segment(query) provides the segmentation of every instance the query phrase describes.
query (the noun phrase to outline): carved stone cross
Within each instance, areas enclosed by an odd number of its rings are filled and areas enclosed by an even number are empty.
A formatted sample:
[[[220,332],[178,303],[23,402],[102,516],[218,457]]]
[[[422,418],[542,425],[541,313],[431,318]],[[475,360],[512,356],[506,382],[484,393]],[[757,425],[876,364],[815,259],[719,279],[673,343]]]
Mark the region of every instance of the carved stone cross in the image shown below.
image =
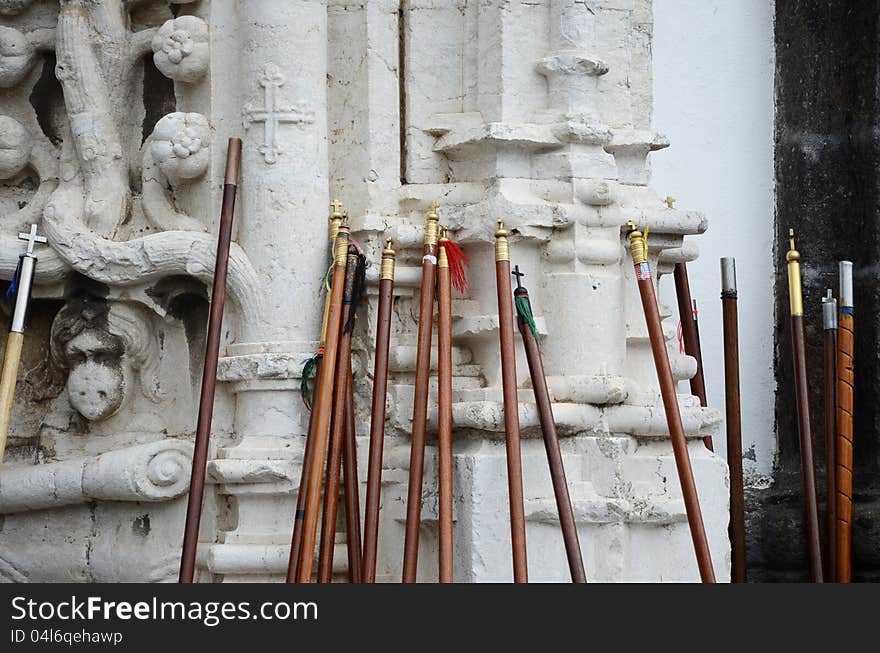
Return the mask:
[[[315,118],[313,109],[306,102],[301,102],[294,105],[278,105],[277,90],[284,85],[285,78],[278,67],[273,64],[267,64],[263,69],[258,81],[264,92],[264,102],[262,107],[256,107],[251,103],[246,104],[243,110],[243,118],[244,128],[248,129],[253,122],[262,122],[264,126],[264,138],[259,150],[267,164],[274,164],[283,150],[277,143],[277,129],[282,124],[306,124],[313,123]]]

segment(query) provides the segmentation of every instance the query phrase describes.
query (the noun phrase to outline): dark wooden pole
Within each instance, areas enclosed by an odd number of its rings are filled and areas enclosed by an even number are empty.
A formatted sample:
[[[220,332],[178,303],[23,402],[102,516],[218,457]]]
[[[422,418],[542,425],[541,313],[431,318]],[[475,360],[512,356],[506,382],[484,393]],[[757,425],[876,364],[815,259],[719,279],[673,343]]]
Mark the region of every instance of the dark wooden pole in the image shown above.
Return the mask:
[[[836,534],[837,553],[836,560],[836,581],[848,584],[851,580],[851,562],[853,502],[853,462],[854,368],[854,321],[852,271],[852,262],[842,260],[839,264],[840,288],[837,371],[837,396],[838,402],[837,423],[836,470],[837,523]]]
[[[699,398],[701,407],[708,406],[707,399],[700,343],[690,290],[686,263],[682,262],[676,264],[674,268],[674,276],[679,316],[682,329],[682,337],[686,354],[696,359],[697,367],[696,372],[690,380],[690,388],[692,393]],[[715,451],[711,435],[703,436],[704,445],[711,451]]]
[[[432,204],[425,227],[420,298],[415,384],[408,489],[402,582],[410,583],[416,581],[417,575],[420,530],[428,397],[436,269],[439,216],[436,211],[438,205]]]
[[[444,241],[448,242],[444,227],[438,252],[437,283],[438,317],[438,460],[439,528],[439,583],[453,583],[453,462],[452,429],[453,425],[452,406],[452,292],[450,268]]]
[[[646,239],[631,220],[629,236],[631,252],[660,388],[666,414],[674,455],[700,575],[703,582],[715,582],[715,576],[688,450],[678,402],[675,383],[672,374],[653,283],[647,257]]]
[[[532,330],[532,312],[528,290],[519,283],[522,274],[517,265],[513,273],[517,278],[517,289],[513,292],[516,298],[517,320],[525,351],[548,462],[552,484],[571,576],[573,583],[586,583],[587,579],[581,553],[577,528],[565,473],[563,459],[556,427],[540,349],[535,335]]]
[[[318,569],[318,582],[323,583],[331,583],[336,530],[342,460],[345,441],[346,417],[348,410],[348,385],[350,377],[351,331],[344,329],[340,337],[337,354],[336,373],[332,406],[332,414],[323,507]],[[357,277],[358,255],[356,249],[350,245],[348,249],[342,303],[341,324],[347,324],[350,316],[355,283]]]
[[[740,378],[739,368],[737,286],[736,282],[735,259],[722,257],[721,262],[724,359],[726,413],[727,457],[730,473],[730,519],[728,531],[731,544],[731,581],[737,583],[747,583],[747,574],[742,453]]]
[[[383,253],[380,274],[373,389],[364,529],[364,547],[362,560],[363,570],[363,582],[374,583],[376,578],[376,567],[384,440],[387,391],[388,366],[393,300],[395,257],[392,240],[388,238]]]
[[[313,454],[315,437],[315,411],[310,409],[309,422],[302,461],[300,482],[298,486],[296,507],[286,582],[295,582],[301,555],[302,529],[305,513],[305,490],[308,484],[308,475]],[[318,347],[316,352],[317,360],[315,371],[315,392],[313,396],[313,406],[317,399],[317,394],[322,385],[321,379],[330,305],[330,292],[325,298],[321,330]],[[341,202],[334,199],[331,203],[332,209],[330,217],[329,237],[331,260],[336,237],[340,226],[345,218],[345,214],[341,210]]]
[[[825,444],[826,464],[826,532],[825,561],[825,582],[836,582],[837,566],[837,493],[836,474],[837,419],[837,381],[838,315],[837,301],[832,295],[832,290],[828,289],[826,297],[822,297],[824,372]]]
[[[311,583],[324,463],[328,446],[328,433],[331,417],[334,385],[341,328],[342,301],[345,282],[349,236],[349,228],[340,226],[334,245],[334,257],[327,325],[327,336],[321,373],[315,392],[315,402],[313,406],[315,425],[315,440],[312,458],[309,463],[302,531],[301,553],[297,565],[296,582]]]
[[[504,226],[503,220],[499,218],[495,238],[496,279],[498,302],[503,397],[509,496],[509,503],[513,559],[513,576],[516,583],[528,583],[528,576],[520,431],[518,407],[515,349],[513,326],[513,309],[511,288],[508,233]]]
[[[804,328],[800,265],[800,256],[794,245],[794,232],[790,229],[790,249],[787,254],[792,336],[793,362],[795,381],[803,485],[811,578],[816,582],[823,582],[823,574],[814,459],[811,411],[809,397],[809,386],[807,368],[806,341]]]
[[[229,138],[224,187],[219,228],[217,252],[213,282],[198,418],[195,440],[179,577],[179,583],[193,583],[210,437],[217,378],[217,372],[222,334],[222,320],[225,301],[228,261],[231,243],[234,208],[241,157],[241,139]]]

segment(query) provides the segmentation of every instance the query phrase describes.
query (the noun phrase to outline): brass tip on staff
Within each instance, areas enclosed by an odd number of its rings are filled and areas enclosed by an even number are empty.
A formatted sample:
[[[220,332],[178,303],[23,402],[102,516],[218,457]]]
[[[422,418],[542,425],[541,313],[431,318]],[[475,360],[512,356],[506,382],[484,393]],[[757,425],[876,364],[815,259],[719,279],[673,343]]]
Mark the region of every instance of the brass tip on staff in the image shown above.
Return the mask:
[[[796,261],[800,261],[800,256],[799,252],[795,248],[795,238],[794,229],[789,229],[789,238],[790,248],[787,254],[786,258],[788,262]]]
[[[440,217],[437,211],[440,205],[436,202],[432,202],[429,207],[429,211],[426,217],[427,221],[425,227],[424,246],[434,246],[437,244],[439,231],[439,221]]]
[[[640,231],[636,222],[630,219],[627,223],[628,230],[627,233],[630,243],[630,249],[634,265],[639,265],[643,263],[647,263],[648,258],[647,234],[648,230],[646,226],[644,233]]]
[[[505,227],[503,218],[498,218],[497,223],[497,228],[494,235],[495,237],[495,261],[509,261],[509,242],[508,237],[509,233]]]
[[[803,306],[801,282],[800,267],[799,268],[800,254],[795,248],[794,233],[794,229],[789,229],[789,240],[790,248],[786,255],[786,259],[788,263],[788,271],[790,302],[790,311],[792,316],[799,316],[803,315]]]
[[[395,268],[395,261],[396,253],[393,247],[393,239],[389,237],[386,240],[385,247],[382,252],[382,257],[380,273],[380,280],[394,280]]]

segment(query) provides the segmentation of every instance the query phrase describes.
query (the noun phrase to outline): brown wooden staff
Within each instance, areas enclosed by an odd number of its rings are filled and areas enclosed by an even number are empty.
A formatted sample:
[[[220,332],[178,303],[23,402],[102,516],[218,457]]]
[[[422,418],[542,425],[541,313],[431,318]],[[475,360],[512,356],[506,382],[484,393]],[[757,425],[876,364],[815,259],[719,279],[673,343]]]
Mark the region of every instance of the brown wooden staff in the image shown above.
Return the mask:
[[[328,315],[327,337],[321,372],[318,378],[313,409],[315,423],[314,427],[315,439],[312,455],[309,464],[303,520],[301,551],[297,564],[296,581],[303,583],[311,582],[323,473],[323,468],[328,446],[328,432],[331,418],[334,383],[336,375],[337,358],[342,327],[341,314],[348,253],[349,229],[344,225],[339,228],[334,246],[334,258]],[[292,575],[289,568],[288,579]]]
[[[374,583],[376,576],[376,566],[384,441],[390,337],[392,315],[395,262],[395,253],[392,239],[388,238],[383,252],[380,273],[373,388],[366,497],[362,564],[363,568],[363,582]]]
[[[315,437],[315,411],[311,410],[312,404],[308,399],[308,381],[310,374],[309,369],[313,367],[315,372],[315,393],[319,389],[325,349],[331,294],[327,293],[325,297],[321,331],[316,353],[304,366],[302,374],[301,392],[304,402],[310,411],[308,427],[302,460],[301,475],[297,493],[297,500],[286,582],[295,582],[296,574],[300,559],[302,538],[302,528],[305,512],[305,489],[308,484],[308,474],[313,453]],[[342,203],[335,199],[331,203],[332,211],[329,217],[329,244],[331,259],[338,230],[347,215],[341,211]]]
[[[355,416],[355,408],[350,356],[347,365],[346,382],[347,388],[343,455],[342,459],[346,518],[346,537],[348,560],[348,573],[349,583],[362,583],[362,573],[360,513]]]
[[[836,530],[837,526],[836,465],[837,383],[838,312],[837,301],[832,294],[832,290],[828,288],[826,297],[822,297],[824,372],[825,444],[826,448],[826,520],[825,575],[826,582],[836,582],[837,548]]]
[[[179,583],[192,583],[194,576],[208,453],[217,378],[217,372],[222,334],[222,320],[225,301],[228,262],[231,243],[234,208],[241,157],[241,139],[229,138],[228,145],[225,178],[218,237],[218,243],[207,332],[205,357],[193,457],[179,577]]]
[[[699,398],[700,405],[704,407],[708,406],[706,391],[701,350],[695,315],[694,303],[691,297],[686,263],[682,262],[676,264],[674,268],[674,276],[679,316],[685,353],[695,359],[697,364],[696,372],[690,380],[691,393]],[[714,451],[712,436],[707,434],[703,439],[705,445],[710,451]]]
[[[423,250],[415,382],[407,504],[402,582],[416,582],[421,514],[428,397],[436,270],[439,215],[436,211],[437,204],[433,203],[427,216]]]
[[[804,329],[800,266],[800,255],[794,247],[794,231],[790,229],[790,249],[787,254],[794,371],[803,483],[808,541],[810,571],[813,582],[823,582],[823,574],[814,460],[811,410],[810,406],[806,351],[806,342]]]
[[[852,262],[842,260],[839,264],[840,294],[837,370],[837,398],[838,402],[837,419],[836,472],[837,521],[836,534],[837,555],[836,564],[836,582],[847,583],[851,581],[852,518],[853,514],[853,461],[854,367],[854,323]]]
[[[513,325],[513,309],[508,233],[504,226],[503,220],[499,218],[495,238],[496,281],[498,301],[500,346],[508,479],[510,517],[512,541],[514,582],[527,583],[528,578],[525,521],[519,416],[518,407],[516,365]]]
[[[730,473],[730,509],[729,536],[731,544],[731,581],[737,583],[747,583],[747,575],[742,452],[740,385],[739,360],[737,291],[735,261],[733,258],[722,258],[721,263],[724,358],[726,410],[727,457]]]
[[[438,451],[439,583],[453,583],[453,486],[452,431],[452,288],[450,268],[446,245],[449,241],[444,227],[439,241],[437,275],[438,327]]]
[[[537,327],[534,321],[528,290],[521,285],[521,277],[525,276],[516,265],[513,274],[517,279],[517,287],[514,292],[518,327],[522,338],[528,364],[537,409],[550,471],[551,478],[571,576],[573,583],[587,583],[580,547],[577,528],[565,473],[563,459],[556,427],[540,349],[538,343]]]
[[[630,247],[659,383],[664,406],[676,464],[700,575],[703,582],[715,582],[715,576],[694,478],[676,392],[676,386],[672,374],[649,264],[648,262],[646,237],[638,230],[634,221],[628,222]]]
[[[334,388],[327,468],[325,484],[318,568],[318,583],[331,583],[336,530],[341,467],[346,437],[346,414],[349,410],[348,389],[351,378],[351,346],[352,334],[350,330],[344,327],[339,340],[336,369],[337,373]],[[354,246],[349,246],[347,257],[342,304],[341,323],[347,326],[352,310],[355,285],[358,273],[358,253]]]

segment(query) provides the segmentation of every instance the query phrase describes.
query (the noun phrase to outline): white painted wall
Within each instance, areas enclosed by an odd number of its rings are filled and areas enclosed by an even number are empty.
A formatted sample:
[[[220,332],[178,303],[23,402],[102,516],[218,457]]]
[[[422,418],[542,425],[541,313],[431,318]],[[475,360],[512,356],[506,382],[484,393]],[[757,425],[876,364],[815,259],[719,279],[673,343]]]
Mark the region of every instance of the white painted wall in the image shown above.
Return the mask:
[[[719,257],[736,257],[739,299],[743,444],[746,476],[754,482],[771,472],[776,449],[773,410],[773,266],[772,243],[774,214],[773,155],[773,0],[654,0],[654,128],[670,137],[671,147],[654,154],[652,185],[659,193],[677,197],[676,207],[704,211],[709,219],[709,231],[698,239],[701,257],[689,266],[692,294],[699,304],[702,347],[709,404],[724,409]],[[674,285],[670,274],[660,295],[674,307]],[[726,456],[724,439],[716,444],[716,451]]]

